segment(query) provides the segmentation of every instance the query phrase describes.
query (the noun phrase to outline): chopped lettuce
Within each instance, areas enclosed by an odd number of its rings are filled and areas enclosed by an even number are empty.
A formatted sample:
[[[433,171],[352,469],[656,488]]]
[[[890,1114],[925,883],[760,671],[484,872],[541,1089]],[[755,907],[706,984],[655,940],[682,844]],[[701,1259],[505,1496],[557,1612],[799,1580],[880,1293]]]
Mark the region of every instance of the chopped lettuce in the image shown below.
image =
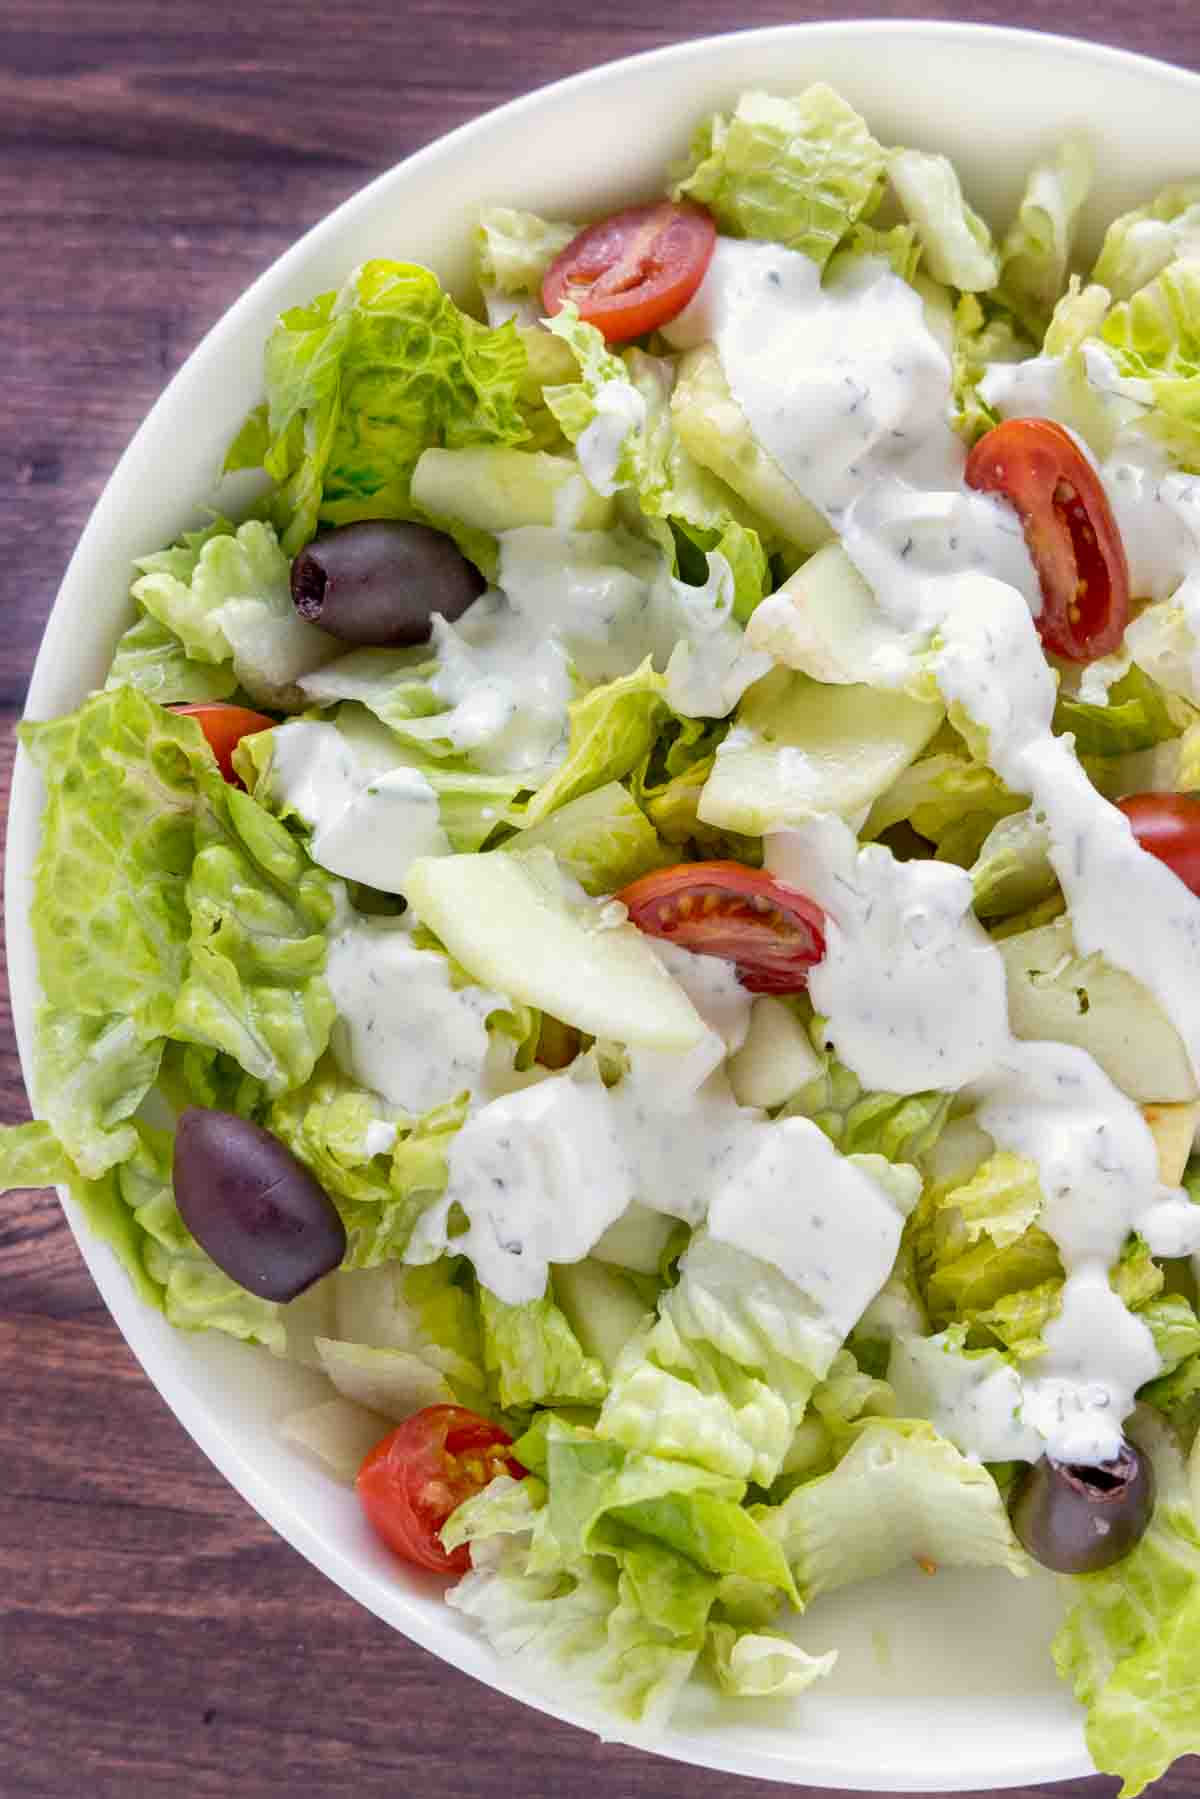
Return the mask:
[[[647,758],[662,725],[670,717],[665,678],[647,661],[633,673],[595,687],[570,707],[570,735],[566,758],[553,775],[539,787],[528,804],[523,820],[527,825],[537,825],[558,809],[609,782],[622,780]]]
[[[221,521],[208,532],[185,537],[175,548],[139,560],[140,577],[133,583],[132,596],[159,625],[178,636],[187,657],[195,663],[220,666],[231,662],[234,679],[256,704],[279,710],[299,710],[304,703],[295,686],[297,679],[336,655],[338,642],[301,618],[291,602],[289,562],[269,524],[251,519],[235,530]]]
[[[1112,756],[1150,748],[1180,735],[1182,726],[1174,720],[1166,700],[1147,671],[1136,664],[1107,690],[1105,704],[1094,704],[1060,693],[1056,703],[1053,724],[1056,732],[1072,732],[1079,755]]]
[[[1121,375],[1145,383],[1145,393],[1153,408],[1145,419],[1145,429],[1159,440],[1185,468],[1200,468],[1200,258],[1200,254],[1170,264],[1156,279],[1110,310],[1099,332]]]
[[[36,1188],[64,1183],[74,1176],[75,1170],[58,1138],[48,1124],[41,1121],[0,1127],[0,1191],[5,1192],[23,1188]]]
[[[1168,1430],[1140,1413],[1132,1431],[1153,1462],[1157,1497],[1148,1530],[1131,1552],[1109,1569],[1063,1581],[1073,1603],[1053,1643],[1056,1666],[1087,1710],[1087,1745],[1098,1770],[1122,1777],[1121,1799],[1132,1799],[1161,1775],[1177,1757],[1200,1749],[1200,1695],[1195,1676],[1195,1646],[1200,1630],[1200,1537],[1181,1455]]]
[[[579,881],[585,892],[592,895],[611,893],[670,860],[651,823],[626,788],[612,780],[553,810],[539,824],[531,825],[513,837],[503,847],[524,850],[541,847],[551,851],[562,869]]]
[[[276,483],[269,508],[287,555],[294,555],[322,524],[337,525],[364,517],[414,517],[409,489],[413,467],[429,445],[516,444],[529,435],[517,401],[527,353],[512,323],[491,331],[461,311],[441,289],[433,273],[416,265],[376,258],[359,266],[340,289],[282,313],[268,342],[265,367],[269,440],[263,464]]]
[[[984,839],[971,870],[976,914],[986,921],[1021,913],[1052,896],[1057,887],[1057,876],[1049,858],[1049,829],[1044,819],[1032,806],[1000,818]]]
[[[579,227],[568,223],[547,221],[530,212],[499,206],[481,208],[476,236],[477,272],[481,287],[494,289],[506,296],[529,295],[540,296],[541,283],[551,263],[578,233]]]
[[[775,241],[807,255],[823,266],[859,219],[868,217],[878,203],[888,158],[857,113],[829,87],[818,82],[794,97],[780,98],[754,91],[742,94],[732,115],[713,114],[693,137],[689,162],[672,190],[675,198],[691,198],[706,206],[726,234]]]
[[[1119,216],[1109,225],[1091,279],[1108,290],[1114,301],[1126,301],[1161,274],[1171,263],[1200,253],[1200,183],[1181,183],[1166,187],[1148,205]]]
[[[232,665],[199,662],[189,655],[180,637],[151,613],[144,611],[119,639],[106,683],[108,689],[129,684],[164,706],[179,703],[198,703],[229,699],[237,689],[238,677]]]
[[[1029,1570],[1027,1560],[1014,1537],[1000,1493],[987,1469],[963,1456],[924,1420],[870,1419],[853,1429],[850,1447],[832,1471],[800,1485],[781,1505],[763,1518],[764,1527],[781,1542],[805,1601],[848,1582],[880,1574],[913,1562],[932,1568],[948,1565],[999,1565],[1021,1576]]]
[[[814,1657],[781,1633],[770,1631],[747,1631],[739,1633],[732,1625],[718,1622],[708,1626],[707,1652],[721,1692],[733,1697],[790,1697],[805,1691],[814,1681],[830,1673],[838,1658],[835,1650]]]
[[[1066,287],[1069,260],[1079,215],[1091,187],[1094,158],[1089,142],[1079,135],[1066,138],[1052,154],[1034,164],[1015,218],[1001,246],[998,296],[1035,340],[1040,341],[1058,300]]]
[[[970,867],[996,822],[1023,809],[1028,802],[1010,791],[988,765],[956,752],[938,751],[914,761],[874,803],[859,836],[869,841],[904,821],[935,846],[938,859]]]
[[[335,890],[329,877],[311,863],[288,830],[249,795],[205,771],[207,806],[196,822],[196,854],[186,889],[191,922],[189,963],[175,1005],[171,1035],[227,1052],[273,1096],[306,1083],[327,1043],[336,1011],[323,975],[327,933],[335,911]]]
[[[946,157],[913,150],[895,150],[888,159],[888,176],[920,239],[928,272],[937,280],[964,291],[988,290],[995,286],[999,267],[988,226],[965,201],[955,168]]]
[[[540,1299],[510,1306],[481,1285],[478,1292],[484,1361],[489,1378],[503,1409],[556,1404],[600,1404],[608,1387],[602,1366],[584,1351],[564,1315],[549,1292]]]

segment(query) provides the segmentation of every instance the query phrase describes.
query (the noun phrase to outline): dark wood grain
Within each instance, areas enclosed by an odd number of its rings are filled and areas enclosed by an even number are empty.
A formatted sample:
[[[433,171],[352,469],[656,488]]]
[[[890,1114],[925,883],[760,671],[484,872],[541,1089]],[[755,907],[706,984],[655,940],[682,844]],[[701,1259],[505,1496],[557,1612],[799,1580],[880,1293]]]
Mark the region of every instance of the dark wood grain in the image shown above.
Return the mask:
[[[6,809],[12,730],[47,613],[73,544],[118,454],[170,375],[229,303],[291,240],[369,177],[440,133],[513,95],[600,61],[718,30],[820,17],[962,17],[1078,34],[1200,67],[1200,11],[1195,0],[964,0],[959,4],[769,0],[748,14],[711,0],[687,0],[665,12],[622,0],[577,17],[519,0],[345,0],[340,6],[296,0],[4,0],[0,25],[0,806]],[[597,1799],[773,1791],[606,1746],[504,1701],[441,1665],[364,1613],[269,1532],[184,1435],[136,1366],[98,1299],[50,1194],[13,1194],[0,1207],[0,1799],[282,1799],[282,1795],[487,1799],[516,1790],[531,1799],[584,1788]],[[26,1116],[5,987],[0,987],[0,1117]],[[1159,1785],[1160,1799],[1200,1793],[1200,1763],[1186,1762]],[[1110,1795],[1116,1783],[1097,1779],[1062,1791]]]

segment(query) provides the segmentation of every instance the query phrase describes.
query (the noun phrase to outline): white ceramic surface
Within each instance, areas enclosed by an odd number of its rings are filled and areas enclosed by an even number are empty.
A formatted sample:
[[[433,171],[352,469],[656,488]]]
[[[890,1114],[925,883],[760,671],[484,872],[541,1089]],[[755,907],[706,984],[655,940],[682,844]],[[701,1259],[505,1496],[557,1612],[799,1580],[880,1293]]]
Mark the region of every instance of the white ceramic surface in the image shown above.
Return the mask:
[[[480,202],[507,202],[552,215],[583,218],[654,193],[697,119],[750,85],[785,90],[825,78],[863,110],[879,138],[949,152],[974,203],[996,223],[1007,219],[1031,156],[1071,127],[1096,125],[1098,185],[1085,222],[1085,248],[1094,248],[1104,221],[1169,181],[1196,175],[1200,77],[1102,47],[1027,33],[952,25],[855,22],[780,28],[694,42],[600,68],[518,101],[455,132],[373,182],[283,255],[214,328],[167,389],[128,449],[98,504],[65,577],[34,672],[27,711],[40,718],[73,708],[102,676],[126,616],[129,562],[195,523],[218,492],[216,477],[226,442],[259,391],[261,349],[276,312],[338,282],[364,256],[387,254],[428,262],[458,291],[467,278],[469,233]],[[701,1687],[686,1697],[670,1733],[646,1745],[681,1760],[788,1782],[877,1790],[993,1788],[1089,1773],[1078,1711],[1055,1677],[1048,1650],[1058,1603],[1048,1580],[1018,1583],[999,1573],[913,1573],[831,1596],[812,1607],[797,1633],[808,1649],[841,1648],[835,1675],[794,1703],[721,1702]],[[178,1334],[137,1302],[108,1250],[79,1234],[86,1262],[127,1341],[173,1411],[222,1472],[279,1532],[345,1590],[407,1636],[498,1689],[576,1723],[593,1722],[513,1680],[463,1622],[441,1604],[436,1580],[406,1574],[367,1533],[354,1498],[277,1440],[272,1424],[320,1383],[227,1340]],[[27,1073],[36,982],[27,909],[41,794],[23,755],[14,778],[7,852],[7,938],[17,1037]]]

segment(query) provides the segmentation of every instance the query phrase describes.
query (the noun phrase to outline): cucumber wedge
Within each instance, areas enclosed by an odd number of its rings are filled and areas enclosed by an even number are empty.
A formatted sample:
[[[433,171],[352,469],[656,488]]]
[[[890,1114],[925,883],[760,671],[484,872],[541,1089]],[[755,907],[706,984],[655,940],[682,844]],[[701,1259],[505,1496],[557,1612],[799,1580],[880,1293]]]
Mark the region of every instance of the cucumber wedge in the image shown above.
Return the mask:
[[[630,1339],[646,1320],[648,1310],[627,1278],[613,1268],[591,1258],[576,1263],[556,1265],[551,1272],[555,1298],[585,1353],[596,1358],[610,1376],[620,1354]]]
[[[575,529],[599,529],[613,523],[614,501],[597,493],[588,483],[574,458],[494,446],[482,446],[451,450],[431,448],[422,453],[412,475],[411,492],[415,503],[432,516],[454,519],[481,530],[498,533],[523,526],[556,526]]]
[[[591,1257],[599,1261],[642,1274],[657,1275],[668,1243],[679,1222],[676,1218],[653,1210],[634,1201],[621,1216],[610,1225],[592,1247]]]
[[[748,1032],[740,1049],[727,1060],[727,1075],[735,1098],[740,1105],[768,1109],[780,1106],[821,1072],[821,1065],[803,1023],[785,999],[764,994],[754,1000]]]
[[[409,866],[403,896],[451,954],[481,984],[539,1008],[586,1033],[632,1045],[686,1051],[702,1041],[706,1027],[680,985],[668,973],[640,933],[630,923],[612,923],[600,901],[573,900],[565,890],[552,854],[543,849],[526,852],[476,854],[420,859]]]
[[[703,823],[755,836],[824,811],[855,819],[918,756],[943,721],[942,703],[913,698],[905,693],[859,685],[829,685],[777,668],[749,689],[738,710],[736,726],[717,751],[713,770],[702,792],[697,813]]]
[[[753,612],[746,629],[747,644],[770,655],[778,662],[828,684],[854,684],[870,680],[877,671],[874,659],[882,654],[894,664],[908,655],[903,638],[882,614],[872,591],[839,543],[823,546]]]
[[[1152,995],[1139,981],[1095,955],[1079,957],[1068,920],[1059,921],[1004,939],[997,946],[1006,963],[1010,1025],[1016,1037],[1027,1040],[1049,1040],[1075,1045],[1089,1052],[1118,1088],[1139,1104],[1183,1104],[1199,1097],[1196,1082],[1181,1038]]]

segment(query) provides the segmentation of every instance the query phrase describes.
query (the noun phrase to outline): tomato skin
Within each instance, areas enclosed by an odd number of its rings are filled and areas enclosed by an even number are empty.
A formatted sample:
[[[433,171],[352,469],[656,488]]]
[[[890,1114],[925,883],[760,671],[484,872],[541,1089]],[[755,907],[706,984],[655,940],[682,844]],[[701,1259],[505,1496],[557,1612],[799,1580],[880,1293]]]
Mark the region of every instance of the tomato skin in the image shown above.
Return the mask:
[[[631,922],[644,932],[690,950],[734,962],[742,985],[750,992],[779,994],[802,990],[807,984],[808,969],[825,955],[824,914],[810,899],[767,874],[732,861],[686,863],[642,877],[616,896],[627,906]]]
[[[1130,821],[1135,836],[1142,848],[1165,863],[1193,893],[1200,895],[1200,798],[1193,795],[1151,792],[1127,797],[1118,802],[1119,808]]]
[[[427,1407],[409,1417],[370,1451],[359,1470],[355,1486],[367,1517],[378,1534],[398,1556],[419,1567],[442,1574],[462,1574],[470,1568],[469,1546],[463,1544],[449,1554],[440,1543],[440,1532],[453,1510],[502,1472],[523,1479],[527,1470],[503,1452],[513,1441],[505,1431],[464,1407],[445,1404]]]
[[[578,306],[580,318],[598,328],[610,344],[629,341],[663,325],[678,314],[695,294],[709,266],[717,236],[712,216],[694,204],[662,201],[625,210],[581,231],[556,258],[543,280],[542,297],[547,314],[555,314],[570,300]]]
[[[273,728],[277,721],[253,710],[222,702],[175,705],[170,709],[182,715],[194,717],[213,751],[224,779],[232,784],[240,785],[232,764],[232,752],[242,737]]]
[[[1129,616],[1129,573],[1123,542],[1104,489],[1090,462],[1063,428],[1047,419],[1010,419],[985,434],[969,452],[964,477],[971,487],[1006,498],[1019,514],[1041,587],[1043,606],[1037,625],[1044,645],[1053,655],[1082,664],[1113,652],[1121,642]]]

